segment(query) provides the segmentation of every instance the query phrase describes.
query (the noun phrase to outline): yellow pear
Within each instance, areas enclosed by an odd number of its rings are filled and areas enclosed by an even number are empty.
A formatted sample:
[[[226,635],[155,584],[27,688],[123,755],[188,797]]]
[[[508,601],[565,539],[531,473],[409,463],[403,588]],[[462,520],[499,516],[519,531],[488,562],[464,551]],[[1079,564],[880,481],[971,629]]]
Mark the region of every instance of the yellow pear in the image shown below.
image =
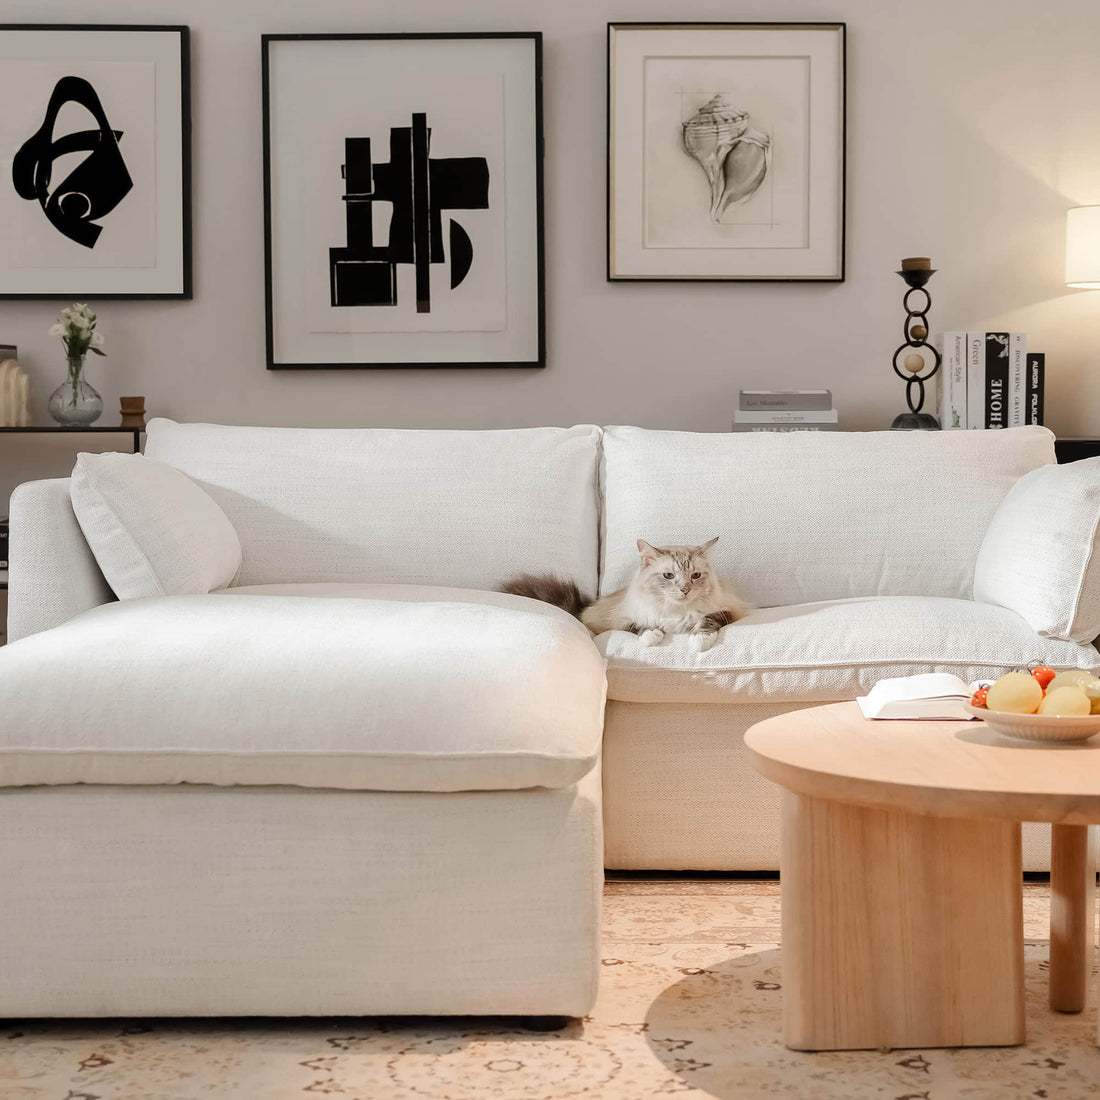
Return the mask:
[[[1100,692],[1100,680],[1093,673],[1079,669],[1071,669],[1057,674],[1047,685],[1047,692],[1063,687],[1070,686],[1080,686],[1085,687],[1087,692],[1091,695],[1093,691]]]
[[[1011,672],[1001,676],[989,687],[986,700],[987,708],[992,711],[1026,714],[1032,714],[1036,712],[1043,698],[1043,690],[1035,678],[1029,674],[1021,672]]]
[[[1038,709],[1038,714],[1061,716],[1080,716],[1090,714],[1091,706],[1091,701],[1079,687],[1071,686],[1057,688],[1053,691],[1048,690]]]

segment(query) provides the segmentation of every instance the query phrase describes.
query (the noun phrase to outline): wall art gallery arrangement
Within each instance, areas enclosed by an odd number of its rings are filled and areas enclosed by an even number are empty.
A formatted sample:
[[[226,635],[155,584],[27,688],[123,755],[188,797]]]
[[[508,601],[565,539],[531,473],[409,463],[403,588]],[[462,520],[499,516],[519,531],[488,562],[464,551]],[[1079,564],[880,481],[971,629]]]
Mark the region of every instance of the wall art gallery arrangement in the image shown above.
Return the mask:
[[[542,367],[546,364],[543,197],[542,35],[535,33],[274,34],[261,37],[267,367],[271,369],[438,367]],[[620,280],[842,281],[844,277],[845,137],[845,25],[841,23],[615,23],[607,25],[607,279]],[[8,86],[21,89],[0,104],[0,298],[189,298],[191,291],[189,40],[187,26],[0,25],[0,60]]]
[[[0,61],[7,89],[20,89],[0,102],[0,162],[6,169],[0,180],[0,298],[191,298],[189,28],[178,26],[89,26],[4,24],[0,26]]]
[[[608,278],[612,280],[844,280],[845,24],[615,23],[608,27]]]

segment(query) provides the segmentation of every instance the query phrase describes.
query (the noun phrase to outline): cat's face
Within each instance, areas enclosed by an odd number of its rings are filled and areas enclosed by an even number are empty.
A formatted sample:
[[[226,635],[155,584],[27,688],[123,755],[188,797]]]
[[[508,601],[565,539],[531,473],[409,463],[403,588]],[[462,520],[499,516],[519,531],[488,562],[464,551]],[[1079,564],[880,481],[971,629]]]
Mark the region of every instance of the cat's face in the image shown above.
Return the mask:
[[[672,603],[689,604],[693,601],[708,598],[714,590],[714,576],[706,555],[717,540],[717,537],[700,546],[679,545],[657,548],[639,538],[638,547],[640,555],[640,574],[644,590],[650,595]]]

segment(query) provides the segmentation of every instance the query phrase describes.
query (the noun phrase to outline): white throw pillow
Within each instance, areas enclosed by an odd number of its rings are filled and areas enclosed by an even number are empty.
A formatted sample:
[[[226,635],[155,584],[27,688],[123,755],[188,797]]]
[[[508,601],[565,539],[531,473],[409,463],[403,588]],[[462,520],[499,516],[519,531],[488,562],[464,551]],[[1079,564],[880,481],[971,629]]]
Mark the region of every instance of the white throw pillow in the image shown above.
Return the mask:
[[[70,495],[76,517],[101,571],[119,599],[207,593],[230,585],[242,563],[242,549],[237,533],[219,506],[197,485],[177,469],[139,454],[110,453],[100,454],[79,453],[71,478]]]
[[[1084,643],[1100,637],[1100,554],[1094,553],[1100,516],[1100,457],[1056,465],[1045,465],[1020,477],[995,511],[975,562],[974,598],[1015,610],[1040,636]]]

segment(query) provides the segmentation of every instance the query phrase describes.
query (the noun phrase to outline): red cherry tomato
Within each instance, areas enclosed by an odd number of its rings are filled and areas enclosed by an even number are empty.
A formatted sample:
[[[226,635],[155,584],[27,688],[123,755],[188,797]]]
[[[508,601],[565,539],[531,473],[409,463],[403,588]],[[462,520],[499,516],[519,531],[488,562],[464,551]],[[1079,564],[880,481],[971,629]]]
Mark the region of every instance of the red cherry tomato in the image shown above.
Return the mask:
[[[1038,666],[1032,670],[1032,675],[1044,690],[1054,678],[1056,674],[1054,670],[1046,666]]]
[[[976,690],[969,704],[974,707],[987,707],[987,694],[988,690],[985,686]]]

